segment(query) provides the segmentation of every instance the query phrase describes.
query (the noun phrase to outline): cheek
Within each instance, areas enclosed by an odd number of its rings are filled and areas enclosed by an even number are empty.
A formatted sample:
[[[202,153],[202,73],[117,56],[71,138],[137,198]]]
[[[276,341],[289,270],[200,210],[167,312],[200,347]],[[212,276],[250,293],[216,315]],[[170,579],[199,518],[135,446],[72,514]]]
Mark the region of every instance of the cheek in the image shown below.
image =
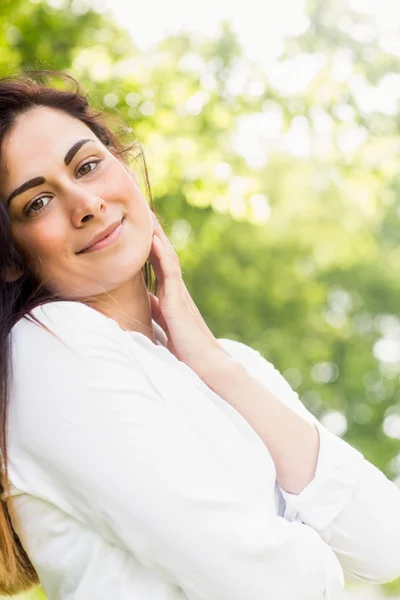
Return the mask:
[[[123,203],[127,209],[131,209],[136,208],[141,210],[141,216],[144,210],[149,208],[147,201],[140,189],[138,179],[134,173],[116,159],[107,173],[107,177],[102,180],[101,185],[101,194],[104,199],[110,203],[114,203],[119,201]]]
[[[59,220],[46,219],[46,223],[42,222],[37,224],[32,223],[27,227],[17,225],[13,230],[13,234],[17,247],[28,263],[34,265],[40,261],[56,261],[65,251],[65,232]]]
[[[111,190],[107,192],[107,199],[115,201],[120,200],[123,205],[125,211],[125,215],[134,227],[140,229],[141,235],[145,238],[153,233],[153,224],[151,216],[151,210],[146,198],[142,193],[139,187],[129,174],[128,180],[124,177],[122,181],[116,181]]]

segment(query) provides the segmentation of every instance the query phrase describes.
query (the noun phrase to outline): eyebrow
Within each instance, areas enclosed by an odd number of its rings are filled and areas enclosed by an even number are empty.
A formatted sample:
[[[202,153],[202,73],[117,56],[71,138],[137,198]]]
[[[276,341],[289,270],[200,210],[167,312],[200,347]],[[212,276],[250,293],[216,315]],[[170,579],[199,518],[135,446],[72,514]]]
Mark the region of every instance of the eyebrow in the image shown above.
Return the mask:
[[[44,184],[46,180],[43,176],[39,176],[27,181],[13,191],[9,196],[6,202],[7,206],[9,206],[12,200],[17,196],[34,187]],[[69,149],[64,158],[64,163],[67,167],[70,164],[76,154],[80,149],[83,145],[89,142],[96,142],[92,139],[88,139],[84,138],[84,139],[79,140]]]

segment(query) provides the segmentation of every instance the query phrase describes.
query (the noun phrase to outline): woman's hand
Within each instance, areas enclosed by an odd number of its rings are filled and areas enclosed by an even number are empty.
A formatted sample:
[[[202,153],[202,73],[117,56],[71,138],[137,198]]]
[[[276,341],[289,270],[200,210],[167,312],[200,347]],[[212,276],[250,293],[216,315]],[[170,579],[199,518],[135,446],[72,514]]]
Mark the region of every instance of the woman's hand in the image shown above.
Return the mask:
[[[150,293],[152,317],[164,330],[168,338],[168,348],[178,359],[186,364],[200,377],[204,379],[209,371],[215,369],[221,360],[221,365],[229,359],[229,355],[218,342],[206,324],[189,293],[182,278],[182,273],[178,257],[173,247],[153,212],[154,231],[149,261],[153,267],[158,283],[157,297]]]

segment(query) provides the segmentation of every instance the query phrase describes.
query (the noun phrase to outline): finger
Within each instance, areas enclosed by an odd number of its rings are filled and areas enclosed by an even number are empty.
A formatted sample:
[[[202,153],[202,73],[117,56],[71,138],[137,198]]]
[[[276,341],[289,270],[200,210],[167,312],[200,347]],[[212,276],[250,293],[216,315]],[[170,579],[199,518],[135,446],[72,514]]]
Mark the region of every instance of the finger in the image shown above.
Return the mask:
[[[166,248],[169,251],[174,255],[176,255],[175,249],[169,239],[154,213],[152,213],[153,217],[154,231]]]
[[[152,265],[157,278],[160,283],[165,281],[166,278],[177,279],[182,279],[182,273],[178,257],[175,252],[171,253],[166,246],[160,239],[156,233],[154,232],[151,251],[149,257],[149,261]]]
[[[153,236],[151,248],[148,258],[148,260],[152,266],[156,277],[158,282],[161,283],[164,281],[164,274],[162,270],[160,259],[162,250],[160,241],[157,242],[155,234]]]
[[[151,308],[152,317],[156,322],[161,327],[168,336],[168,328],[160,307],[160,303],[158,298],[150,292],[149,293]]]

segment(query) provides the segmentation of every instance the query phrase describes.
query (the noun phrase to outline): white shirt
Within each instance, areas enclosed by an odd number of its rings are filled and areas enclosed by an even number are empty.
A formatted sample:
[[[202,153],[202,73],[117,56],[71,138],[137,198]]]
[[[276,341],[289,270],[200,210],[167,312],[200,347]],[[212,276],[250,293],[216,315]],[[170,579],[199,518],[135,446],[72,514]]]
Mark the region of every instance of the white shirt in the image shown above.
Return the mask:
[[[281,375],[259,353],[242,343],[220,339],[222,345],[283,402],[318,425],[320,446],[316,476],[300,495],[289,494],[276,485],[274,464],[262,440],[239,413],[205,385],[189,367],[175,358],[165,346],[165,333],[153,322],[157,345],[140,333],[121,330],[116,321],[78,302],[57,302],[36,308],[33,313],[48,329],[24,318],[12,330],[13,374],[9,415],[9,472],[19,525],[18,532],[50,600],[334,600],[341,598],[345,578],[377,583],[400,576],[400,493],[398,488],[348,444],[328,431],[309,413]]]

